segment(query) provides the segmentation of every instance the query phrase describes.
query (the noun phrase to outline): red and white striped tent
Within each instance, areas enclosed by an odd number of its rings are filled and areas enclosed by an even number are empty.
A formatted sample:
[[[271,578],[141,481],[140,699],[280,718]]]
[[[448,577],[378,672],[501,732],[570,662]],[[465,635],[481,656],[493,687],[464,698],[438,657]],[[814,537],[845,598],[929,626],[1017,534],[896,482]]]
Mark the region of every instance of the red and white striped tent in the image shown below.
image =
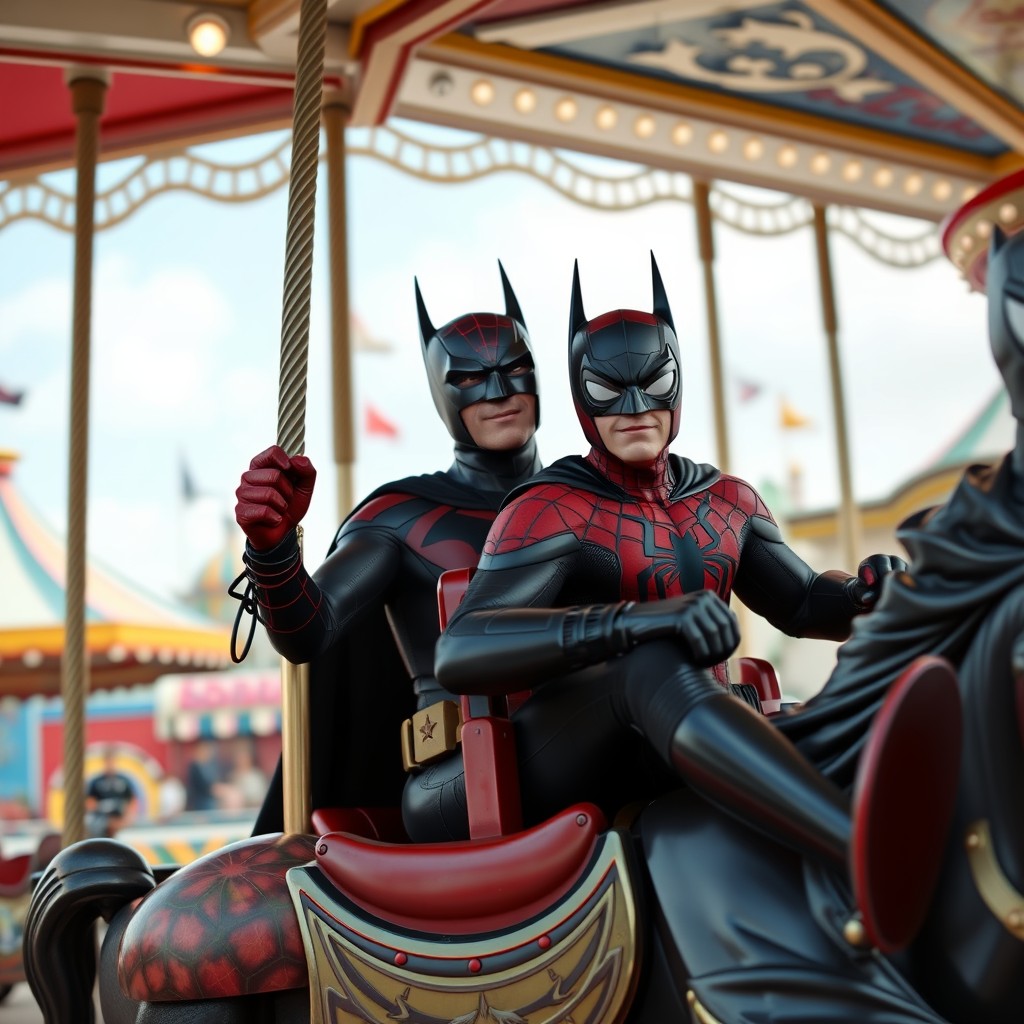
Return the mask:
[[[0,695],[58,694],[60,687],[60,661],[64,645],[65,593],[64,589],[65,555],[63,539],[46,525],[18,491],[14,476],[16,457],[11,451],[0,452]],[[95,689],[149,682],[169,672],[198,672],[222,667],[229,661],[227,630],[217,623],[146,592],[117,573],[90,561],[87,571],[86,639],[91,687]]]

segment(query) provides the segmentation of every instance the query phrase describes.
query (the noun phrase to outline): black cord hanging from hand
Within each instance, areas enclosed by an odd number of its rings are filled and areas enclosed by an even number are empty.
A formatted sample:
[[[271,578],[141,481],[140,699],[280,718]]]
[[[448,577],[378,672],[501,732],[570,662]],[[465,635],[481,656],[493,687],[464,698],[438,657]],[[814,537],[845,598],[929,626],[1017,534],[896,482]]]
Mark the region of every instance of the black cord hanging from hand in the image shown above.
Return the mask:
[[[228,589],[228,595],[240,602],[233,624],[230,643],[230,652],[233,663],[239,664],[244,660],[250,649],[254,638],[257,622],[260,621],[258,607],[255,597],[255,585],[244,570],[233,580]],[[247,612],[252,616],[249,627],[244,647],[240,655],[237,654],[237,638],[243,614]],[[247,579],[248,583],[244,592],[240,592],[236,589],[243,579]]]

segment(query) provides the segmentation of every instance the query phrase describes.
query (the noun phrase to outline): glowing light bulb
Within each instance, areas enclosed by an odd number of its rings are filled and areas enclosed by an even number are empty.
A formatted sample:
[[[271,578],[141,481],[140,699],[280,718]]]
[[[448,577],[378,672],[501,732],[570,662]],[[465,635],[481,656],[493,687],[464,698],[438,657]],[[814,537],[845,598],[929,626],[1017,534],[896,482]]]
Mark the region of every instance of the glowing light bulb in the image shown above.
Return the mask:
[[[214,57],[223,51],[227,44],[229,36],[229,28],[227,22],[218,15],[207,12],[203,12],[190,19],[185,27],[190,45],[197,54],[204,57]]]

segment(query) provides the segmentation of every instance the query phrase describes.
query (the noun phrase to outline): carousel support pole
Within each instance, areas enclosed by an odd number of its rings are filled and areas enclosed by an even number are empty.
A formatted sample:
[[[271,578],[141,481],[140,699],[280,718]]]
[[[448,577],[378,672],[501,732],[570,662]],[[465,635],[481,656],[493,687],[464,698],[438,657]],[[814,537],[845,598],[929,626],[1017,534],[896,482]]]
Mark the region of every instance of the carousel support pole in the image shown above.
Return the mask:
[[[694,208],[696,213],[698,250],[703,272],[712,394],[717,464],[722,472],[730,472],[730,456],[725,401],[725,394],[714,266],[715,255],[709,183],[695,179],[692,184]]]
[[[85,705],[89,684],[89,671],[85,619],[86,597],[86,513],[87,507],[92,288],[95,186],[99,139],[99,120],[102,115],[108,79],[102,69],[73,69],[67,75],[76,122],[76,198],[70,405],[68,499],[65,601],[65,639],[60,688],[64,707],[63,760],[64,818],[62,842],[65,847],[85,837],[84,803]]]
[[[729,445],[726,410],[724,377],[721,354],[721,344],[714,265],[715,255],[713,228],[713,216],[710,204],[710,187],[707,182],[694,179],[692,183],[694,208],[696,212],[698,252],[703,272],[709,355],[717,464],[722,472],[729,472],[731,459]],[[743,603],[736,599],[735,607],[740,629],[740,644],[734,655],[738,658],[747,654],[750,646],[749,614]]]
[[[814,229],[825,335],[827,342],[840,489],[840,535],[843,566],[849,571],[854,571],[859,563],[861,546],[859,512],[854,499],[840,356],[838,342],[838,320],[828,239],[828,231],[825,206],[814,204]]]
[[[345,130],[351,108],[350,98],[345,91],[332,90],[325,96],[323,111],[327,156],[329,236],[331,299],[332,409],[334,452],[337,476],[338,522],[350,512],[354,504],[354,464],[356,459],[352,396],[352,369],[348,261],[346,153]]]
[[[291,456],[305,453],[305,416],[317,170],[320,144],[320,119],[328,0],[301,0],[289,188],[282,323],[278,435],[278,444]],[[311,782],[310,778],[308,666],[282,662],[282,753],[284,824],[286,832],[302,833],[309,831],[311,810]]]

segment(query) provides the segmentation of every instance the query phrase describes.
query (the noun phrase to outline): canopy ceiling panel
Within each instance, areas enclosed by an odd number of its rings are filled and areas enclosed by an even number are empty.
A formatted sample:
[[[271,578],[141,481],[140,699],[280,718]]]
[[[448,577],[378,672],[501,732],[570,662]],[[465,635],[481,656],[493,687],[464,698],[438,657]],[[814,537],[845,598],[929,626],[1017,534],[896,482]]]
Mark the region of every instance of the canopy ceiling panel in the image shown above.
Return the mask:
[[[698,175],[754,183],[821,199],[940,219],[985,185],[1024,165],[1024,6],[1010,0],[781,0],[643,0],[597,3],[563,0],[334,0],[328,3],[327,80],[350,91],[353,124],[375,124],[397,114],[515,139],[609,155]],[[73,135],[69,101],[52,71],[73,63],[101,64],[113,73],[101,132],[105,154],[286,123],[290,107],[299,0],[247,0],[203,5],[157,0],[52,0],[47,4],[10,0],[0,8],[0,91],[19,100],[0,117],[0,175],[70,160]],[[202,9],[218,13],[230,29],[223,53],[198,63],[183,28]]]

